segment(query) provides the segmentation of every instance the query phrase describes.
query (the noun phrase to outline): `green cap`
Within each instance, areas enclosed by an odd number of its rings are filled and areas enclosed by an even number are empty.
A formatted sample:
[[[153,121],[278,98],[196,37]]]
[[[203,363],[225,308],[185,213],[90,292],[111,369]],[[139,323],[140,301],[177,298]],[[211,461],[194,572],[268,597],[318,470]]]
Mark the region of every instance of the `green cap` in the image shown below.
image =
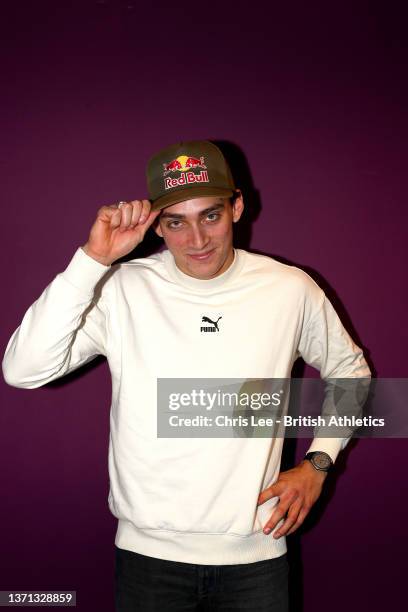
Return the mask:
[[[152,205],[151,209],[155,211],[185,200],[208,196],[216,196],[231,197],[235,191],[235,187],[231,172],[227,162],[219,148],[214,144],[208,141],[189,141],[174,144],[160,151],[149,159],[146,170],[147,182],[149,195]]]

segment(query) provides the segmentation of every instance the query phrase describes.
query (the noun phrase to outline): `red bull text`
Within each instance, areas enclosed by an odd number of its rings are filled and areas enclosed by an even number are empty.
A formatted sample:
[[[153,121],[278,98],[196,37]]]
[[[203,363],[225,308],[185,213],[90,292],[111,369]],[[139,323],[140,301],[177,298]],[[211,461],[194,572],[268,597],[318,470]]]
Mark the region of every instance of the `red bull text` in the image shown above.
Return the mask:
[[[165,178],[165,189],[168,189],[182,185],[188,184],[195,183],[209,182],[208,172],[206,170],[202,170],[198,175],[192,171],[183,173],[179,178],[173,178],[169,177]]]

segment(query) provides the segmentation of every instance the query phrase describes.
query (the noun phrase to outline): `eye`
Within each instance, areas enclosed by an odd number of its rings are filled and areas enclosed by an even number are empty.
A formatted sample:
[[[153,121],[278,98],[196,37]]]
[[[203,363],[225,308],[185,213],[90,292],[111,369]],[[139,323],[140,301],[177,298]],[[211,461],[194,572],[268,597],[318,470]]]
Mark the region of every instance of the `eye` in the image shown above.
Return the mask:
[[[220,213],[214,212],[212,212],[207,215],[207,219],[209,219],[209,221],[215,221],[220,217]]]
[[[182,224],[182,222],[180,221],[171,221],[167,223],[167,227],[171,229],[179,229],[179,228]]]

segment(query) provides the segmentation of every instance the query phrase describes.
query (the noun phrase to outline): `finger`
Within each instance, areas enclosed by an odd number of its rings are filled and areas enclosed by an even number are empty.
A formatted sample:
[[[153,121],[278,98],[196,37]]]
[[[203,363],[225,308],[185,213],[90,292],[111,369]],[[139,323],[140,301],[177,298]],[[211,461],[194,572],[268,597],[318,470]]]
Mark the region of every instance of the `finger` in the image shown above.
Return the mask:
[[[111,218],[114,213],[118,210],[118,205],[116,204],[112,204],[114,205],[105,205],[99,208],[97,212],[97,218],[102,220],[105,221],[110,221]]]
[[[139,200],[133,200],[135,201],[131,201],[132,209],[131,219],[130,224],[130,228],[134,228],[140,221],[140,219],[142,208],[142,202]]]
[[[121,211],[117,206],[117,205],[112,206],[114,207],[109,207],[109,211],[106,213],[109,219],[110,216],[110,225],[112,228],[116,228],[120,226],[121,220]]]
[[[263,530],[265,534],[269,534],[276,526],[282,519],[286,519],[286,516],[289,508],[289,504],[280,502],[276,507],[270,518],[264,526]]]
[[[278,481],[277,482],[266,489],[259,494],[257,505],[261,505],[262,504],[266,501],[272,498],[280,495],[283,491],[283,484]]]
[[[289,535],[298,529],[303,523],[310,510],[310,509],[303,507],[297,519],[297,520],[290,530],[288,531],[287,535]]]
[[[268,521],[265,525],[263,529],[263,531],[265,535],[269,535],[280,521],[284,521],[286,518],[286,514],[282,514],[279,518],[278,516],[274,521]]]
[[[129,226],[131,221],[132,216],[133,208],[132,204],[129,202],[122,204],[119,209],[121,214],[120,231],[122,232],[128,229]]]
[[[280,521],[284,518],[286,519],[286,517],[292,505],[297,501],[301,504],[302,502],[298,495],[295,491],[291,491],[284,494],[280,497],[280,501],[275,508],[275,509],[267,523],[265,524],[264,529],[269,530],[268,533],[273,530]]]
[[[142,224],[148,219],[151,208],[151,204],[149,200],[143,198],[142,203],[142,208],[139,223]]]
[[[288,533],[290,529],[294,527],[298,520],[302,507],[302,501],[295,501],[290,507],[285,521],[281,525],[278,529],[272,536],[277,539]]]

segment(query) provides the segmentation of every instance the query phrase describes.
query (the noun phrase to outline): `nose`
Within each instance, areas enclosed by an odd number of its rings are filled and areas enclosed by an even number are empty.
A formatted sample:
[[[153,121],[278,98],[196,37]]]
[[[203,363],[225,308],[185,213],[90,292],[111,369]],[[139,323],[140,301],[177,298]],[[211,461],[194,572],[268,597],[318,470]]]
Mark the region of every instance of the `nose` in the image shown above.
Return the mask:
[[[208,245],[210,238],[207,234],[205,228],[199,225],[193,225],[191,231],[191,240],[190,242],[195,251],[200,251],[204,250],[205,246]]]

